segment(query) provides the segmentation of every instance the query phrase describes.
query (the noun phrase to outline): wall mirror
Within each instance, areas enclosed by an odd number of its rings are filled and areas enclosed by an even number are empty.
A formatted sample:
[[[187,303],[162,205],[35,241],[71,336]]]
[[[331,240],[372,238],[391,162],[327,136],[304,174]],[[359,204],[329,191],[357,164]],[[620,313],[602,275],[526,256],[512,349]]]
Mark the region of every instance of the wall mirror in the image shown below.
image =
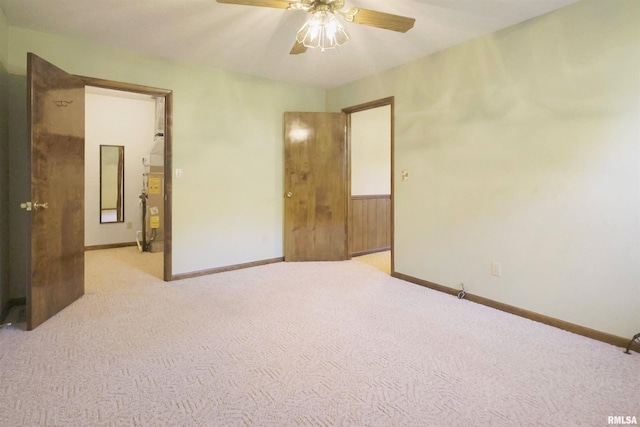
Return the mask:
[[[100,223],[109,223],[124,222],[124,146],[106,145],[100,145]]]

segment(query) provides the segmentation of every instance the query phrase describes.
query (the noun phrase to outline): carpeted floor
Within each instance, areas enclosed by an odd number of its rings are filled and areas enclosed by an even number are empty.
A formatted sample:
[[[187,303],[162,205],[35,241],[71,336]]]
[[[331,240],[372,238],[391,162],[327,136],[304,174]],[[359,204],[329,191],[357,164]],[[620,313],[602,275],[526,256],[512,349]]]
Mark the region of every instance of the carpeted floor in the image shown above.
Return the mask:
[[[161,254],[139,254],[136,248],[86,252],[86,295],[31,333],[21,330],[19,324],[0,329],[0,426],[607,426],[609,416],[640,416],[640,354],[626,355],[621,349],[389,277],[370,259],[322,263],[282,263],[168,283],[161,281]]]

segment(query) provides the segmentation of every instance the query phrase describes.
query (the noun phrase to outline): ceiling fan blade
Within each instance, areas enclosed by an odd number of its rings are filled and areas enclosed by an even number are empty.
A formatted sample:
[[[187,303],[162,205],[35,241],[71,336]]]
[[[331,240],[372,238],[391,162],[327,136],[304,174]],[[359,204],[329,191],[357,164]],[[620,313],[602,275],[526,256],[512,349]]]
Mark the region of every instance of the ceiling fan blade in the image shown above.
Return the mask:
[[[295,55],[301,54],[306,52],[307,51],[307,47],[305,46],[300,42],[298,42],[297,39],[293,47],[290,52],[290,54]]]
[[[352,8],[342,13],[347,21],[394,31],[402,32],[406,32],[414,26],[415,20],[416,19],[407,17],[396,15],[370,10],[358,8]]]
[[[219,3],[234,4],[252,6],[279,8],[286,9],[290,7],[290,1],[284,0],[215,0]]]

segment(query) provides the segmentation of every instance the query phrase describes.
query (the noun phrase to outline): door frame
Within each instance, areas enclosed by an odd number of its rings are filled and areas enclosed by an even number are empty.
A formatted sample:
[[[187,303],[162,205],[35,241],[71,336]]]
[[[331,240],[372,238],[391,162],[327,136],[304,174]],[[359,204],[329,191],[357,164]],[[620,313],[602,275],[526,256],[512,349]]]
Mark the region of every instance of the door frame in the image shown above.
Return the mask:
[[[169,90],[134,84],[90,77],[75,75],[83,80],[86,86],[91,86],[128,92],[132,92],[157,97],[163,97],[165,101],[165,120],[164,143],[164,208],[165,218],[164,222],[163,259],[163,281],[170,281],[174,279],[172,275],[172,174],[173,167],[172,164],[172,121],[173,107],[172,103],[173,95],[173,91]]]
[[[352,236],[351,232],[352,212],[351,171],[351,162],[352,156],[351,150],[352,146],[351,135],[351,114],[367,110],[386,106],[390,106],[390,127],[391,131],[390,140],[390,173],[391,177],[390,190],[391,205],[390,210],[390,247],[391,257],[390,262],[392,275],[394,271],[394,218],[394,177],[395,125],[395,113],[394,109],[395,103],[394,96],[388,97],[349,107],[343,108],[342,112],[347,114],[347,198],[348,196],[347,205],[347,242],[349,250],[349,254],[348,258],[351,259]]]

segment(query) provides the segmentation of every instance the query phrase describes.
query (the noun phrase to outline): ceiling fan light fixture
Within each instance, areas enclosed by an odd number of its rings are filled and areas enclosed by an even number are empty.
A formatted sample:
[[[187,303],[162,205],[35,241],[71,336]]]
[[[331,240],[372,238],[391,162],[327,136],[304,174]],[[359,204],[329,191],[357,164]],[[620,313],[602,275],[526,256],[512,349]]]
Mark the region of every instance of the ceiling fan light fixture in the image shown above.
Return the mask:
[[[333,13],[326,11],[316,11],[297,33],[296,40],[300,43],[309,48],[319,48],[323,51],[326,49],[331,49],[344,44],[348,42],[349,37],[343,25],[338,21]]]

